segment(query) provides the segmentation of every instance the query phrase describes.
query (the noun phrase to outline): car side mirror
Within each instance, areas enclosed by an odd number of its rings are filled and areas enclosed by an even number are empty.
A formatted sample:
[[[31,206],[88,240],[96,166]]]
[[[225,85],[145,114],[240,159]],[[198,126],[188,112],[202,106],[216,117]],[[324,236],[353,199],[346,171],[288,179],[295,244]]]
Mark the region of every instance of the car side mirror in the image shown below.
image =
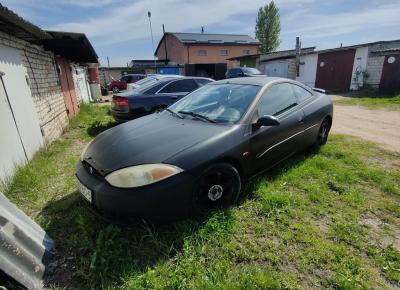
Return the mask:
[[[263,126],[276,126],[280,124],[279,120],[274,116],[270,115],[266,115],[259,118],[256,123],[253,124],[253,128],[256,129],[258,129]]]

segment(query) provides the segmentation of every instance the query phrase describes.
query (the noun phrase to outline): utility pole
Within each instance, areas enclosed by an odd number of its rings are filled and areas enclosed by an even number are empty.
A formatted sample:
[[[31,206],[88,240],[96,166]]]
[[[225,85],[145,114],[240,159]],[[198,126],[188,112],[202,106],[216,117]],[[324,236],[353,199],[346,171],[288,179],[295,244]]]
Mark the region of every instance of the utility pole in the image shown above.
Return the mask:
[[[107,58],[108,67],[107,74],[107,79],[109,80],[106,80],[106,84],[111,81],[110,76],[110,63],[108,55]]]
[[[152,43],[153,53],[154,63],[155,73],[157,73],[156,63],[156,59],[154,47],[154,42],[152,28],[151,17],[151,13],[152,12],[148,11],[148,16],[149,20],[150,28]]]
[[[296,49],[295,47],[296,55],[296,74],[298,78],[299,76],[300,59],[301,45],[299,37],[296,37]]]

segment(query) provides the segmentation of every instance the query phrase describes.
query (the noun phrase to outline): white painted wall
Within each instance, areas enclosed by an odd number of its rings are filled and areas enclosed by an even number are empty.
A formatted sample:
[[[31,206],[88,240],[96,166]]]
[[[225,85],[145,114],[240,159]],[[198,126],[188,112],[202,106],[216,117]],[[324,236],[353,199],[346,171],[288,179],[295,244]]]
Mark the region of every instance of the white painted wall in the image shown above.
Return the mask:
[[[39,121],[36,109],[34,105],[30,89],[27,83],[27,71],[22,62],[21,50],[1,45],[0,46],[0,71],[5,73],[2,78],[3,82],[0,81],[0,177],[0,181],[4,181],[13,175],[16,166],[23,164],[26,160],[25,154],[23,148],[25,148],[26,154],[29,160],[43,144],[43,139],[40,128]],[[13,110],[16,122],[14,120],[10,106]],[[21,135],[19,136],[17,130],[17,126]],[[9,101],[7,100],[7,94]]]
[[[368,47],[360,47],[356,49],[356,51],[353,66],[351,83],[350,88],[350,90],[358,90],[363,84],[363,79],[361,75],[355,80],[357,70],[358,71],[364,71],[367,69],[368,51]]]
[[[296,80],[312,88],[315,87],[317,68],[318,54],[314,53],[316,54],[312,54],[304,55],[300,56],[300,63],[304,63],[300,65],[300,70],[299,77],[296,77]]]

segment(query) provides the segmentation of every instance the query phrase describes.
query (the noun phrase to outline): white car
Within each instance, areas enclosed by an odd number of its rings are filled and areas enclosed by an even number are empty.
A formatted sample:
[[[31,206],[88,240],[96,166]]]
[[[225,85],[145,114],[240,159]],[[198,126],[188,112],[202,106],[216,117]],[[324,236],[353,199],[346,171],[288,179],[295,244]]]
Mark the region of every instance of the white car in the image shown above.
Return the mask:
[[[128,83],[127,86],[127,91],[130,91],[140,87],[142,87],[154,84],[155,83],[161,79],[167,78],[171,78],[184,77],[180,75],[162,74],[148,74],[147,77],[134,83]]]

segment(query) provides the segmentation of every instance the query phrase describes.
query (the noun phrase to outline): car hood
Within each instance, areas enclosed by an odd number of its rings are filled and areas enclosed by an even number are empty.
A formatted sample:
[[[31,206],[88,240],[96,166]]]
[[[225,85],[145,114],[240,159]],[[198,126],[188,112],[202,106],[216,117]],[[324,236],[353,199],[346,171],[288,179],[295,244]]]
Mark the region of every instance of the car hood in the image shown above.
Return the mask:
[[[188,148],[198,143],[223,133],[227,130],[227,126],[223,125],[208,123],[188,117],[184,119],[180,119],[171,115],[167,112],[163,112],[159,114],[154,114],[144,117],[119,125],[100,134],[96,137],[88,147],[82,158],[103,176],[115,170],[126,167],[142,164],[148,164],[161,163]]]

